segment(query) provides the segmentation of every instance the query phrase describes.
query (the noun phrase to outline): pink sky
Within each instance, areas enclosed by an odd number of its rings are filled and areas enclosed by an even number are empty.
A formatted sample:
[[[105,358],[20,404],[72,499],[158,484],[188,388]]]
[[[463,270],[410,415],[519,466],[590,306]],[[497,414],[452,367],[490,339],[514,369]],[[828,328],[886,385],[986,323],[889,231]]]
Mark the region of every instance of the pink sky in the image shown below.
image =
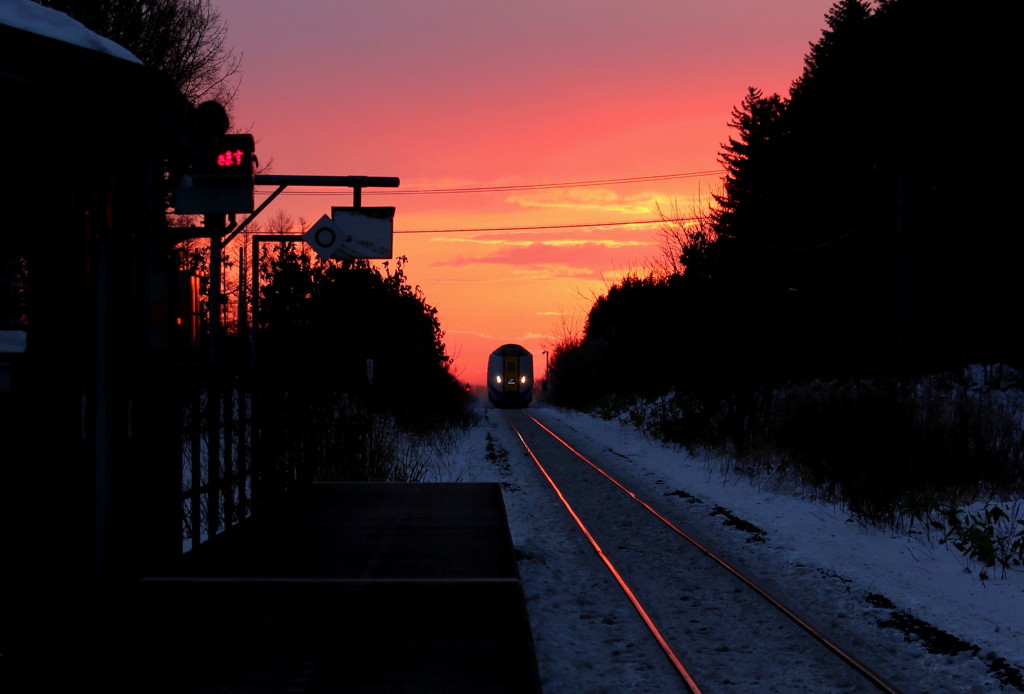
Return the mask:
[[[482,384],[487,353],[504,343],[517,342],[536,354],[538,376],[543,370],[543,353],[569,327],[580,327],[592,300],[620,276],[659,254],[653,225],[512,231],[407,233],[413,231],[593,224],[652,220],[675,205],[687,213],[696,198],[718,186],[718,174],[614,184],[480,193],[412,194],[408,191],[627,179],[716,171],[719,147],[729,136],[730,113],[751,86],[785,95],[811,43],[819,39],[831,0],[509,0],[500,3],[483,0],[213,0],[228,28],[228,44],[242,57],[242,82],[233,113],[235,128],[255,134],[259,158],[274,174],[397,176],[401,188],[364,196],[363,205],[395,205],[394,255],[408,257],[407,275],[438,311],[459,379]],[[263,222],[279,210],[312,223],[333,206],[351,204],[345,189],[290,189],[258,218]]]

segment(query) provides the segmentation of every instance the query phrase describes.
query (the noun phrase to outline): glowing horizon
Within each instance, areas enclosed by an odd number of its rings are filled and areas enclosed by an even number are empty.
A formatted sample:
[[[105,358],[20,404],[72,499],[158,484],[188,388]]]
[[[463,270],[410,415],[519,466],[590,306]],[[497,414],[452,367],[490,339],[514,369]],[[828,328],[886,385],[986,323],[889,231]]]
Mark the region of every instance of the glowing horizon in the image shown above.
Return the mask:
[[[358,3],[213,0],[228,29],[228,44],[243,57],[243,79],[232,113],[235,130],[253,132],[260,161],[277,174],[398,176],[399,190],[364,190],[363,205],[396,207],[394,255],[407,257],[406,275],[437,311],[457,377],[476,386],[484,382],[487,355],[500,344],[519,343],[538,357],[571,329],[581,329],[589,305],[617,279],[658,260],[657,220],[680,211],[688,214],[720,184],[718,152],[730,134],[731,112],[750,86],[785,95],[800,73],[809,45],[819,38],[832,0],[665,3],[655,0],[627,3],[600,0],[584,5],[556,0],[522,0],[500,4],[447,0]],[[287,190],[256,221],[264,222],[279,210],[309,225],[334,206],[351,204],[350,190]],[[544,358],[539,357],[536,376],[544,376]]]

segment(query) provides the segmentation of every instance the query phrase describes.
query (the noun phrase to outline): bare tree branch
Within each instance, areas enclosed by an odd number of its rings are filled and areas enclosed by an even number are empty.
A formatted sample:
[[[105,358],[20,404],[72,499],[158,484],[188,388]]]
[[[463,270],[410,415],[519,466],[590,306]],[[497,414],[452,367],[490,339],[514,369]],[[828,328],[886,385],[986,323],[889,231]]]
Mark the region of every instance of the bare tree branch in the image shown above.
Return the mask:
[[[40,4],[65,13],[95,32],[112,40],[129,50],[145,64],[156,69],[170,79],[193,104],[208,100],[217,100],[229,110],[239,87],[241,59],[226,46],[227,29],[219,13],[208,0],[95,0],[89,3],[78,0],[35,0]]]

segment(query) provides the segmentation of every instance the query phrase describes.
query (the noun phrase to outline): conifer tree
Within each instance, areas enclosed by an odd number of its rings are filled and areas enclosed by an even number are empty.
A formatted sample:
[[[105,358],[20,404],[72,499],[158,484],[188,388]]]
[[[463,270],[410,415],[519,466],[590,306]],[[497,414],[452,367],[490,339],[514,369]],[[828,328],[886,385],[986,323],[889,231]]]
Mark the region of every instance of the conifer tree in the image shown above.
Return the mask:
[[[831,72],[855,54],[860,56],[858,62],[865,63],[864,54],[858,49],[863,48],[861,39],[868,27],[868,21],[872,14],[869,3],[865,0],[840,0],[833,4],[825,18],[826,26],[819,40],[811,45],[809,53],[805,56],[803,74],[795,80],[791,89],[791,98],[797,98],[803,90],[815,85],[826,84],[832,79]]]
[[[744,234],[743,221],[736,218],[754,214],[768,200],[771,183],[777,173],[772,169],[778,162],[775,154],[783,142],[782,117],[787,104],[777,93],[766,97],[758,88],[750,87],[740,106],[733,109],[730,125],[736,132],[721,149],[719,159],[726,171],[723,192],[714,196],[719,207],[716,220],[718,233],[728,239]]]

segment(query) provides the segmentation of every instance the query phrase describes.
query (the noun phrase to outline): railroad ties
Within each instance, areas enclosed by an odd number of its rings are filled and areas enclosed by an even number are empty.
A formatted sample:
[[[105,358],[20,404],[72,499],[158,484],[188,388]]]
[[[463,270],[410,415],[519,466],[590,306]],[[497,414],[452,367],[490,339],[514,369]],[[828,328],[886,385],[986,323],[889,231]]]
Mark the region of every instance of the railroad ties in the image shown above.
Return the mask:
[[[293,496],[286,512],[257,520],[209,543],[185,561],[179,576],[146,579],[133,586],[121,630],[127,637],[119,662],[129,666],[121,674],[136,691],[216,692],[541,692],[531,634],[500,489],[497,484],[319,484]]]

